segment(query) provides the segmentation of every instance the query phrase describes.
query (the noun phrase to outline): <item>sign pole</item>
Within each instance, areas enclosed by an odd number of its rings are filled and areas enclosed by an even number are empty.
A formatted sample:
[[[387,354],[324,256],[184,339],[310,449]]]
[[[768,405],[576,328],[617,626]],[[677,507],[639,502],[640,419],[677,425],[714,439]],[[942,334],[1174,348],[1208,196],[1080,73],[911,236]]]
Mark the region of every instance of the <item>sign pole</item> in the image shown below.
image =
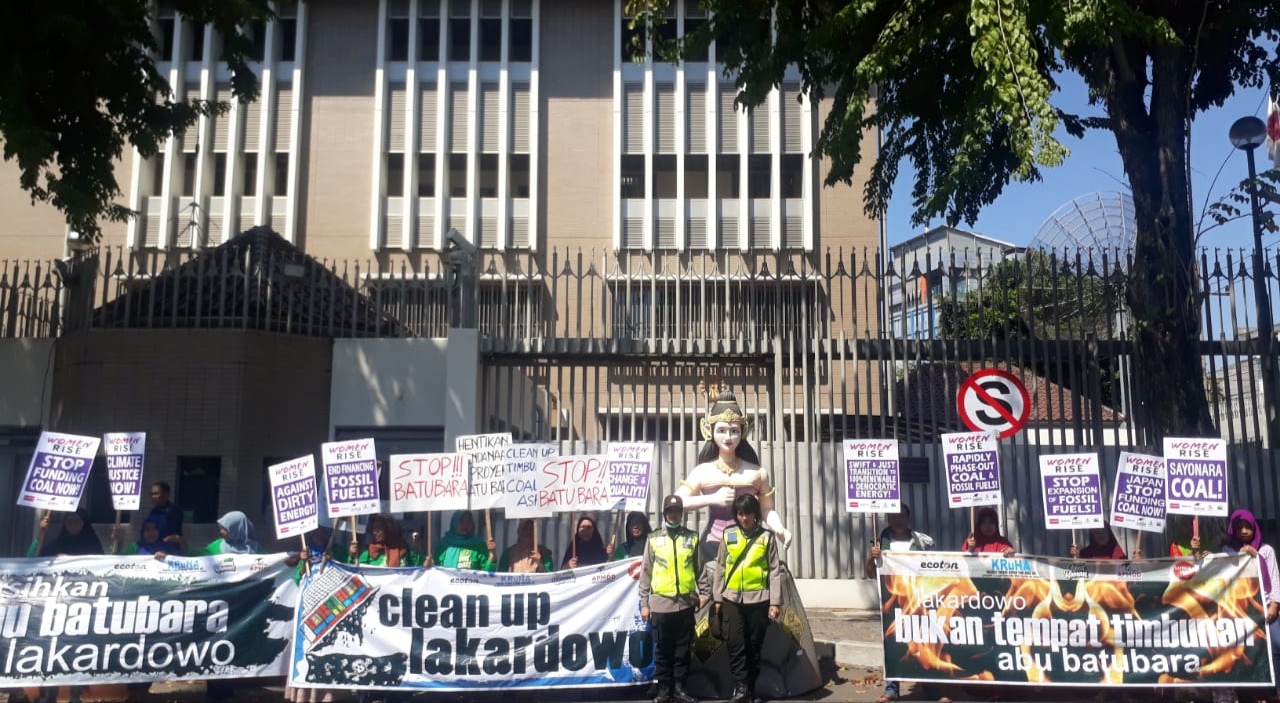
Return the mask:
[[[35,550],[35,556],[38,556],[43,546],[46,535],[48,525],[48,521],[51,515],[51,510],[45,509],[38,513],[40,516],[40,525],[36,541]]]
[[[576,561],[577,557],[576,542],[577,521],[576,512],[571,512],[571,531],[570,535],[571,547],[571,558]]]

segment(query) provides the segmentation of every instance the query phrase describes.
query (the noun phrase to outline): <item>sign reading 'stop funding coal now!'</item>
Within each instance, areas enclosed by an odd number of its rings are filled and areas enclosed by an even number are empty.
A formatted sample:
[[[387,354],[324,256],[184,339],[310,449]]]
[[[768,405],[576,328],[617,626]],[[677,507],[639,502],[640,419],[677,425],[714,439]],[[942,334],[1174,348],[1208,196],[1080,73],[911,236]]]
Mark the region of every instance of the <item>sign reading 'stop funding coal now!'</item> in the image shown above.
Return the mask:
[[[100,437],[75,435],[52,432],[42,432],[21,490],[18,495],[17,504],[57,511],[74,511],[78,505],[89,473],[101,441]]]

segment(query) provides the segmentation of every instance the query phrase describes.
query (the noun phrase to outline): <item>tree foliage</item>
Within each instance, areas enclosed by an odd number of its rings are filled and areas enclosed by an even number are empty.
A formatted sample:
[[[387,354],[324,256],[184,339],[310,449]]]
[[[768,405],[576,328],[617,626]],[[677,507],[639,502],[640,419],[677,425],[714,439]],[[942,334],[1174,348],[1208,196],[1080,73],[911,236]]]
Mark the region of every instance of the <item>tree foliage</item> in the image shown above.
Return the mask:
[[[21,2],[11,0],[0,5],[0,51],[5,53],[0,69],[0,133],[3,137],[4,159],[17,161],[21,185],[35,201],[47,202],[65,214],[69,228],[96,239],[101,219],[121,221],[132,213],[117,201],[122,192],[113,169],[128,145],[136,146],[142,158],[153,156],[169,136],[189,128],[201,114],[216,113],[226,107],[200,100],[175,100],[166,78],[156,68],[155,53],[159,48],[153,29],[150,0],[60,0],[56,2]],[[177,13],[199,25],[210,24],[221,39],[221,59],[231,68],[233,93],[242,100],[256,99],[259,84],[249,62],[260,59],[245,28],[272,16],[268,0],[170,0]]]
[[[815,151],[831,160],[828,182],[850,182],[862,159],[863,135],[879,129],[883,145],[866,172],[865,200],[869,213],[883,217],[900,164],[907,159],[915,169],[912,191],[915,225],[936,218],[970,222],[1012,181],[1036,181],[1042,168],[1057,165],[1069,153],[1057,137],[1059,128],[1076,137],[1091,128],[1113,132],[1134,200],[1137,236],[1127,295],[1135,326],[1136,365],[1147,378],[1135,414],[1151,440],[1169,431],[1212,432],[1198,351],[1200,298],[1194,268],[1194,227],[1188,142],[1193,116],[1223,103],[1237,88],[1280,84],[1280,60],[1273,49],[1280,38],[1280,3],[1268,0],[1062,0],[702,0],[713,16],[696,34],[661,50],[689,54],[714,41],[745,106],[757,106],[791,69],[797,71],[808,95],[830,101]],[[1075,72],[1085,81],[1095,114],[1079,114],[1053,102],[1062,73]],[[654,24],[664,22],[671,0],[628,0],[628,12],[655,37]]]

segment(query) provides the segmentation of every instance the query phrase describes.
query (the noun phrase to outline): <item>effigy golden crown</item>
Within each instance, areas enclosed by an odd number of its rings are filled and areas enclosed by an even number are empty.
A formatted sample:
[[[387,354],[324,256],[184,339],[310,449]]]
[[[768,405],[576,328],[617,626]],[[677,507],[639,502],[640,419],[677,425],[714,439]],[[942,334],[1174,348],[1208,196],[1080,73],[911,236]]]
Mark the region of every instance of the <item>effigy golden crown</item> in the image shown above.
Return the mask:
[[[728,408],[714,415],[709,415],[703,418],[700,423],[700,427],[704,440],[711,440],[715,424],[719,422],[734,424],[740,424],[743,429],[743,435],[747,434],[751,424],[747,417],[743,415],[734,408]]]

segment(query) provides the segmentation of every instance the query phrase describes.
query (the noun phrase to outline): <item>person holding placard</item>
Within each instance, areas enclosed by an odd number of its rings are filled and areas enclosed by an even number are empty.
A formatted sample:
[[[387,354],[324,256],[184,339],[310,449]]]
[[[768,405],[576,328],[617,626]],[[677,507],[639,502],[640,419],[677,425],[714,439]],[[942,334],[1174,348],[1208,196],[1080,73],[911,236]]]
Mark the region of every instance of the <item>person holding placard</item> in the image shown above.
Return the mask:
[[[615,550],[611,559],[615,561],[631,558],[641,558],[647,538],[652,531],[647,515],[639,511],[628,513],[625,524],[625,530],[626,538],[621,547]]]
[[[73,512],[64,513],[58,535],[52,540],[44,541],[43,536],[50,524],[51,511],[45,511],[39,523],[39,535],[30,545],[27,557],[44,557],[90,555],[102,555],[104,551],[100,540],[92,526],[88,510],[81,506]]]
[[[165,520],[162,515],[147,515],[142,524],[139,537],[136,542],[122,546],[126,525],[116,525],[112,531],[112,553],[125,556],[134,555],[152,555],[168,549],[168,543],[163,540],[166,530]]]
[[[646,542],[639,585],[641,619],[650,623],[654,642],[655,680],[658,691],[653,703],[695,703],[696,699],[684,690],[690,662],[691,647],[695,630],[695,610],[705,605],[708,599],[710,584],[699,578],[704,573],[698,535],[683,525],[684,515],[683,501],[679,495],[669,495],[663,501],[664,529],[653,532]]]
[[[1129,558],[1109,526],[1088,529],[1089,542],[1083,549],[1073,543],[1070,549],[1071,558],[1103,560],[1125,560]],[[1134,555],[1135,560],[1142,558],[1141,550],[1135,550]]]
[[[995,509],[989,506],[985,506],[978,509],[975,516],[976,528],[965,540],[962,546],[962,550],[974,553],[997,553],[1007,557],[1012,556],[1016,551],[1013,545],[1005,536],[1000,533],[998,513]]]
[[[554,570],[553,554],[550,549],[540,544],[534,545],[534,520],[529,518],[519,520],[517,527],[517,542],[503,551],[498,564],[498,571],[516,573],[548,573]]]
[[[1273,547],[1263,542],[1258,523],[1252,512],[1246,509],[1237,509],[1228,517],[1228,533],[1221,547],[1221,552],[1229,555],[1244,554],[1257,557],[1262,590],[1261,594],[1271,646],[1271,656],[1273,667],[1277,666],[1280,629],[1276,622],[1280,619],[1280,563]],[[1214,701],[1236,700],[1237,696],[1229,689],[1214,689]],[[1253,694],[1249,689],[1239,689],[1241,694]],[[1264,701],[1269,699],[1263,694],[1258,700]],[[1280,696],[1280,689],[1272,693]]]
[[[784,549],[791,543],[792,533],[785,528],[781,516],[775,509],[775,491],[768,471],[762,467],[757,453],[746,439],[752,424],[742,412],[733,393],[726,391],[719,394],[705,418],[700,421],[700,431],[706,441],[697,456],[698,463],[674,493],[683,499],[687,510],[709,508],[709,519],[702,540],[705,560],[714,559],[724,529],[734,524],[733,501],[740,494],[754,494],[759,498],[765,527],[780,538]]]
[[[451,521],[450,528],[435,545],[433,555],[433,565],[444,567],[488,571],[492,571],[498,560],[496,552],[496,543],[493,539],[485,540],[476,531],[476,521],[473,513],[468,510],[454,512]]]
[[[578,520],[575,531],[573,541],[565,550],[562,561],[562,569],[576,568],[606,563],[609,559],[594,516],[589,514],[584,514]]]
[[[730,667],[735,683],[730,703],[762,703],[762,699],[755,696],[756,684],[759,674],[759,661],[769,621],[777,619],[782,611],[783,579],[777,543],[772,534],[762,527],[759,500],[755,495],[746,494],[737,497],[734,502],[736,525],[724,530],[717,557],[716,582],[712,589],[715,611],[711,617],[722,617],[722,629],[729,655]]]
[[[366,528],[366,549],[361,551],[357,542],[353,540],[349,546],[350,563],[373,566],[410,567],[422,565],[422,556],[408,545],[403,536],[399,523],[389,515],[375,514],[369,518]]]

